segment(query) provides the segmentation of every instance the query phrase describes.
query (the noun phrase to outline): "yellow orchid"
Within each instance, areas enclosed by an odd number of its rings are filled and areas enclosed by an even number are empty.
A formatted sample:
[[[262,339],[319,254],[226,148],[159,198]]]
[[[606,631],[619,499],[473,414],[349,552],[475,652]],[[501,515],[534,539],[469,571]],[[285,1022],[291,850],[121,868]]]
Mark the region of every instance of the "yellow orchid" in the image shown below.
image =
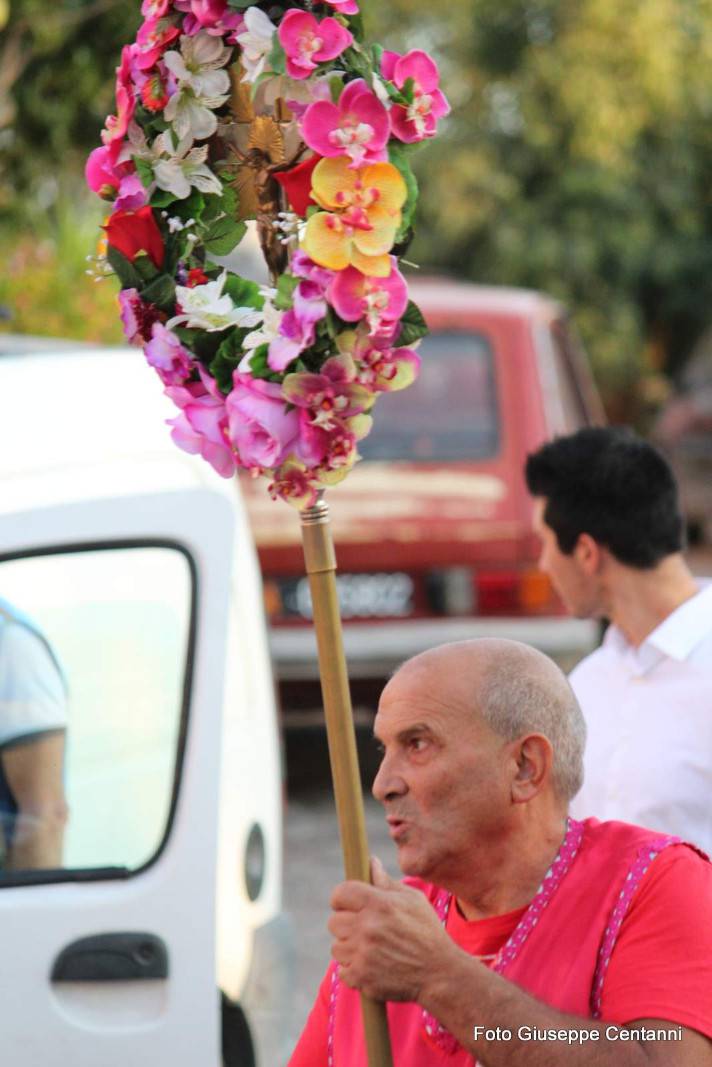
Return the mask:
[[[314,214],[308,220],[301,247],[315,263],[332,270],[343,270],[351,264],[367,276],[386,277],[391,273],[391,262],[388,253],[392,247],[401,219],[401,210],[407,195],[405,182],[397,168],[384,161],[353,169],[347,157],[323,158],[315,167],[312,178],[312,198],[325,210]]]

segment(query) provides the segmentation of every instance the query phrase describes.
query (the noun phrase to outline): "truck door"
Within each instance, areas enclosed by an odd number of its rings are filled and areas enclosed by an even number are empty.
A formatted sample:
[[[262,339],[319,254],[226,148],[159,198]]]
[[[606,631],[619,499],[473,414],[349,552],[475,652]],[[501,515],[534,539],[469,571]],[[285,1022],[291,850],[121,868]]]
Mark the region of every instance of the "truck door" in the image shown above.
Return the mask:
[[[219,1067],[219,1002],[215,979],[215,867],[220,725],[233,518],[229,500],[215,491],[182,490],[69,504],[4,516],[0,525],[0,597],[10,606],[0,623],[0,648],[12,625],[37,642],[28,671],[52,663],[57,674],[45,691],[47,720],[35,707],[24,730],[7,737],[0,756],[24,751],[26,793],[35,740],[52,736],[61,743],[62,763],[59,773],[66,802],[66,817],[55,819],[51,848],[36,834],[47,830],[46,813],[23,797],[13,813],[4,812],[0,876],[0,926],[3,949],[3,990],[0,1005],[0,1059],[14,1067]],[[0,702],[19,729],[23,713],[22,664],[18,664],[18,698]]]

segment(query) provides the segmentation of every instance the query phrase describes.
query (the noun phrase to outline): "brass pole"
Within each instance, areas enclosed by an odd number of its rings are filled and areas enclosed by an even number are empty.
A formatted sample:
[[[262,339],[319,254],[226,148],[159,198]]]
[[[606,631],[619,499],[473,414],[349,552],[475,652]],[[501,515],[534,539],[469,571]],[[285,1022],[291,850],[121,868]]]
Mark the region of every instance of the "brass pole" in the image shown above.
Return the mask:
[[[370,882],[369,854],[366,834],[363,801],[335,575],[336,561],[327,505],[321,496],[317,503],[301,513],[303,548],[311,593],[330,760],[346,878]],[[393,1067],[385,1005],[360,994],[369,1067]]]

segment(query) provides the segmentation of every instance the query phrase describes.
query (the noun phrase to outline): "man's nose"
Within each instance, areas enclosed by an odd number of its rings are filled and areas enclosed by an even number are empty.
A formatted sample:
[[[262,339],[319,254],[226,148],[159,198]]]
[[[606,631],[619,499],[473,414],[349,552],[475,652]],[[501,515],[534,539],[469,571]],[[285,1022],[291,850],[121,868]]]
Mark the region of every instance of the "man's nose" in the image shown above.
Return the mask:
[[[384,755],[372,786],[372,793],[375,799],[381,803],[391,798],[403,795],[407,790],[407,785],[395,766],[393,761],[388,755]]]

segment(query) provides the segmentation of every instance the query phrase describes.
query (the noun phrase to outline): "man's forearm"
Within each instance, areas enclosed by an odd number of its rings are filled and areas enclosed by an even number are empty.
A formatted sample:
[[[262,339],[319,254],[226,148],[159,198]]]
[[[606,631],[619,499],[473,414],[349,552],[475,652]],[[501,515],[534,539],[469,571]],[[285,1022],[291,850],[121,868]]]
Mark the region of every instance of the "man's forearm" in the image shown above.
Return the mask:
[[[560,1012],[540,1002],[453,945],[443,967],[434,967],[419,1000],[457,1039],[461,1045],[486,1067],[648,1067],[651,1061],[647,1051],[638,1041],[620,1041],[606,1035],[608,1024]],[[552,1033],[561,1030],[572,1034],[561,1040]]]
[[[66,822],[66,809],[61,808],[56,812],[49,812],[42,815],[32,815],[30,825],[23,825],[22,814],[18,816],[16,833],[12,844],[7,852],[5,866],[6,870],[25,870],[58,868],[62,866],[63,845]]]

